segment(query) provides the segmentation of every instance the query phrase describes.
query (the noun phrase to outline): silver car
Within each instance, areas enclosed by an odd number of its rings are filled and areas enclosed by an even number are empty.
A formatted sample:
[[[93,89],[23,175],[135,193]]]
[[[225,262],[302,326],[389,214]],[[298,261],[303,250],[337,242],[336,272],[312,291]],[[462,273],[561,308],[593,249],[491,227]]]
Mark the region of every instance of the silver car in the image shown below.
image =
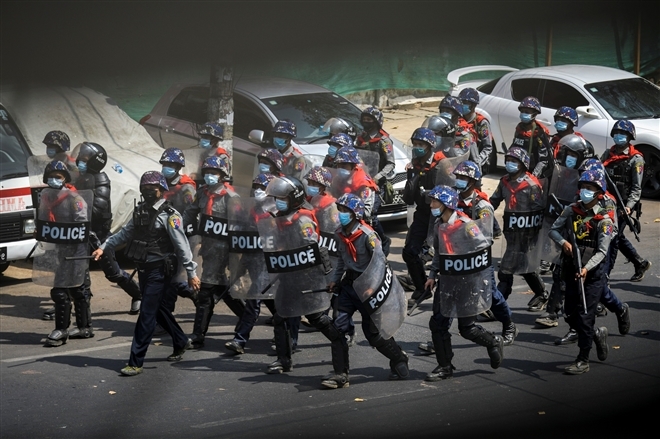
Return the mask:
[[[256,156],[265,147],[269,147],[271,129],[278,120],[289,119],[297,125],[298,135],[294,140],[297,146],[307,156],[321,158],[326,156],[328,135],[321,130],[325,122],[334,117],[340,117],[351,123],[359,130],[361,110],[346,99],[325,88],[297,80],[269,77],[241,77],[234,89],[233,162],[234,185],[248,189],[255,174]],[[197,128],[208,120],[207,111],[209,92],[209,84],[174,84],[160,99],[149,114],[142,118],[140,122],[157,143],[164,148],[176,147],[184,150],[197,147]],[[395,145],[395,174],[391,176],[395,191],[394,204],[382,205],[379,211],[379,217],[382,221],[406,218],[406,206],[402,200],[402,192],[406,178],[405,165],[409,160],[399,140],[392,139]],[[262,145],[250,141],[250,133],[255,130],[262,130],[264,141]]]

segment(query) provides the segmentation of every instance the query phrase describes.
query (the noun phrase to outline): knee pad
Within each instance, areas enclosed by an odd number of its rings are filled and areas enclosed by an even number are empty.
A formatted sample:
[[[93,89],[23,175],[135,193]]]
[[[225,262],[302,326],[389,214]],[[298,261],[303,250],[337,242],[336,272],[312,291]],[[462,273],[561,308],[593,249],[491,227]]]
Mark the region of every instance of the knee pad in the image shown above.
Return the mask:
[[[310,315],[306,316],[309,321],[315,328],[319,330],[332,342],[333,342],[339,339],[345,339],[340,332],[334,325],[332,319],[324,313],[320,312]]]
[[[472,324],[467,326],[459,326],[459,332],[462,337],[468,340],[472,341],[478,338],[484,330],[480,325]]]
[[[439,324],[436,319],[432,316],[429,321],[429,328],[432,334],[441,334],[443,339],[450,339],[451,335],[449,332],[449,328],[451,325],[451,320],[448,320],[450,324],[447,326]]]
[[[67,290],[63,288],[52,288],[50,292],[51,298],[56,304],[71,304],[71,299]]]

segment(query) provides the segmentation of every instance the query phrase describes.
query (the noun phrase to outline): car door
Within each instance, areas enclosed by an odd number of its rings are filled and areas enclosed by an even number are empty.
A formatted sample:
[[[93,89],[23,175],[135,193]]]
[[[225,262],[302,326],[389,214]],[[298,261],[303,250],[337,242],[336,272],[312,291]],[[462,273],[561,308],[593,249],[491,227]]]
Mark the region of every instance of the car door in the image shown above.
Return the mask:
[[[190,86],[182,89],[172,101],[160,123],[160,134],[164,148],[168,148],[175,147],[183,150],[195,147],[199,138],[197,134],[198,127],[207,122],[207,110],[209,94],[209,88],[206,86]]]

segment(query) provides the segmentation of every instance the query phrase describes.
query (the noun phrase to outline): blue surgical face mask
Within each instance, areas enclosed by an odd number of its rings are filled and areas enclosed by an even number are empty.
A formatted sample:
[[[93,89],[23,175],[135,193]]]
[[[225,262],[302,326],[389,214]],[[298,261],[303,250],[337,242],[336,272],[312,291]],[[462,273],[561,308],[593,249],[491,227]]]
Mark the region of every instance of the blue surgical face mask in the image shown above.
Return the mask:
[[[534,115],[529,113],[520,113],[520,118],[521,122],[525,123],[529,123],[534,119]]]
[[[432,207],[431,212],[434,217],[438,217],[441,216],[441,208],[433,208]]]
[[[311,196],[312,197],[318,195],[320,191],[320,188],[313,186],[308,186],[307,189],[307,195]]]
[[[581,189],[580,192],[580,197],[581,201],[585,204],[589,204],[594,199],[595,195],[595,191],[593,191],[586,189]]]
[[[49,158],[53,158],[57,155],[58,149],[59,148],[47,146],[46,153]]]
[[[87,163],[83,161],[79,161],[77,165],[78,169],[81,174],[85,174],[87,171]]]
[[[329,156],[335,158],[338,150],[338,149],[336,146],[332,145],[331,144],[328,148],[328,154]]]
[[[412,149],[412,153],[413,157],[419,158],[423,157],[426,153],[426,148],[422,147],[413,147]]]
[[[210,186],[212,186],[218,184],[220,179],[219,175],[208,173],[204,175],[204,181]]]
[[[617,146],[625,146],[628,142],[628,136],[625,134],[620,134],[616,133],[618,134],[614,134],[613,138],[614,142]]]
[[[288,210],[289,206],[289,205],[288,201],[284,200],[276,199],[276,202],[275,202],[277,210],[280,211],[284,212]]]
[[[557,131],[560,132],[566,131],[568,128],[568,123],[564,121],[556,121],[554,125]]]
[[[346,226],[351,223],[352,219],[351,213],[349,212],[339,212],[339,219],[340,223],[342,226]]]
[[[505,164],[506,171],[510,174],[514,174],[519,171],[519,167],[518,163],[511,161],[507,161]]]
[[[57,178],[47,178],[47,183],[50,188],[56,189],[60,189],[62,188],[64,184],[64,180]]]
[[[338,168],[337,171],[338,176],[344,177],[348,177],[350,175],[351,171],[347,169],[342,168]]]
[[[577,158],[573,156],[567,155],[565,161],[565,166],[572,169],[575,168],[575,167],[577,163]]]
[[[470,106],[470,105],[463,104],[462,106],[463,112],[462,111],[463,116],[467,115],[471,113]]]
[[[211,141],[210,139],[200,138],[199,142],[199,146],[204,149],[208,149],[211,148]]]
[[[176,168],[175,170],[174,168],[167,166],[163,166],[162,169],[162,173],[166,179],[170,179],[174,178],[177,174]]]
[[[284,150],[287,145],[287,139],[282,138],[278,137],[274,137],[273,139],[273,143],[277,150]]]
[[[260,173],[270,173],[271,171],[271,164],[261,163],[259,165],[259,169]]]
[[[468,181],[459,179],[456,179],[455,186],[457,189],[461,191],[467,188],[468,184]]]

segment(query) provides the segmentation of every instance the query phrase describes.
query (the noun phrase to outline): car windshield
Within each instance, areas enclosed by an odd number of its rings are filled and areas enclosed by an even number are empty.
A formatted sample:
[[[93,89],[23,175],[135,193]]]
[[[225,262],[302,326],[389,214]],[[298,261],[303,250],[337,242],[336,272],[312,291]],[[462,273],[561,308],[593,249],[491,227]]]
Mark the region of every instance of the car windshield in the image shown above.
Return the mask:
[[[322,138],[327,138],[329,133],[322,130],[325,122],[334,117],[339,117],[353,124],[357,130],[361,130],[360,119],[361,111],[356,106],[337,94],[329,92],[299,95],[285,96],[263,99],[263,103],[271,110],[278,120],[288,119],[296,125],[297,129],[296,143],[311,143]]]
[[[22,177],[28,176],[27,165],[27,160],[30,155],[29,150],[25,141],[14,122],[4,108],[0,106],[0,145],[2,146],[0,150],[0,180]]]
[[[584,87],[603,107],[610,115],[614,120],[623,119],[637,119],[660,118],[660,89],[642,78],[631,78],[633,79],[616,80],[597,83],[587,84]]]

